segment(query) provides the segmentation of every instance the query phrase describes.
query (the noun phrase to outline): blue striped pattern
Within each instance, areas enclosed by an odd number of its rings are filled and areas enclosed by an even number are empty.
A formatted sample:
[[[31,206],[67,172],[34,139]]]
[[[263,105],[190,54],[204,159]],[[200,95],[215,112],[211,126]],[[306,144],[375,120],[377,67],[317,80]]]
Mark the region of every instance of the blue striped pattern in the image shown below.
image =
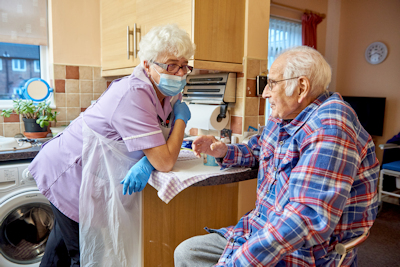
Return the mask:
[[[326,92],[320,96],[293,120],[289,122],[270,118],[262,134],[251,139],[248,145],[230,145],[227,154],[222,163],[223,167],[238,166],[254,166],[259,162],[256,208],[241,218],[237,225],[217,230],[226,237],[229,242],[217,266],[336,266],[340,258],[335,252],[334,247],[338,242],[358,236],[371,227],[375,219],[377,211],[377,185],[379,166],[375,153],[375,148],[370,136],[361,126],[354,111],[344,102],[339,94]],[[346,257],[343,266],[355,265],[355,251]]]

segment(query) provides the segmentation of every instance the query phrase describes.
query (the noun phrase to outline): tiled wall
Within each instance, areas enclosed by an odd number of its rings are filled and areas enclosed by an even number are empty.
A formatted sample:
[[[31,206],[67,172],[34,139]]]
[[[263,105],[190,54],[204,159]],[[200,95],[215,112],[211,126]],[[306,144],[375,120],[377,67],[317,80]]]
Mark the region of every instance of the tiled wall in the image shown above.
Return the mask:
[[[54,67],[54,84],[50,80],[50,84],[55,90],[55,95],[56,109],[59,113],[57,117],[57,126],[68,125],[70,121],[74,119],[91,104],[91,100],[97,99],[106,89],[109,84],[113,79],[101,77],[101,67],[60,65],[56,64]],[[229,104],[231,119],[227,128],[232,129],[232,133],[241,139],[244,132],[251,126],[257,128],[259,124],[264,126],[265,120],[265,99],[256,95],[256,76],[267,72],[267,60],[260,59],[244,58],[244,73],[237,73],[236,103]],[[12,138],[15,134],[24,132],[24,126],[21,118],[17,115],[13,115],[9,118],[4,118],[0,116],[0,135]],[[204,133],[204,131],[193,129],[190,135],[205,134],[218,134],[213,132]]]
[[[261,97],[256,95],[256,77],[261,74],[265,75],[267,72],[267,60],[263,59],[259,59],[245,58],[244,73],[238,73],[237,80],[236,103],[231,106],[231,127],[233,134],[242,135],[248,128],[250,126],[257,128],[259,124],[264,126],[265,122],[265,106],[266,100]]]
[[[57,116],[57,122],[56,126],[68,125],[70,121],[74,119],[91,104],[91,100],[95,100],[105,91],[111,80],[107,80],[101,77],[101,67],[82,66],[56,65],[54,67],[54,82],[50,81],[50,86],[55,89],[55,97],[56,109],[54,109],[60,113]],[[8,118],[4,118],[0,115],[0,135],[8,137],[12,137],[19,133],[23,133],[25,129],[22,120],[19,116],[14,114]],[[54,127],[54,122],[50,125]]]
[[[107,88],[107,80],[101,77],[101,67],[77,66],[54,65],[55,93],[56,91],[55,98],[57,109],[60,113],[58,119],[57,125],[65,125],[75,118],[90,105],[92,100],[96,100]]]
[[[239,141],[244,138],[243,134],[247,131],[249,126],[256,128],[260,125],[265,125],[265,108],[266,100],[261,97],[256,95],[256,77],[259,75],[267,75],[267,60],[263,59],[244,58],[244,73],[237,73],[236,98],[236,103],[229,103],[230,118],[230,122],[226,127],[231,129],[233,135],[238,137]],[[190,134],[195,135],[207,134],[216,135],[220,134],[216,131],[208,131],[197,129],[191,129]],[[210,72],[206,70],[201,70],[198,74],[204,74]]]

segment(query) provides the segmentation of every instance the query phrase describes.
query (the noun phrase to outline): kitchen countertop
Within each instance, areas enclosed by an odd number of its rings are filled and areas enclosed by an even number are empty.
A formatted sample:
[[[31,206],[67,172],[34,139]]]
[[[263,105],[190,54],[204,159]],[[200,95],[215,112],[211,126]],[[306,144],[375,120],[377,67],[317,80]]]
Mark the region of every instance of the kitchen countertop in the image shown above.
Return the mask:
[[[29,159],[33,159],[39,152],[41,147],[39,146],[33,146],[30,148],[25,149],[10,151],[0,151],[0,161],[9,161],[14,160]]]
[[[39,152],[41,148],[41,145],[47,141],[53,138],[54,137],[46,137],[44,138],[39,138],[32,140],[34,141],[32,147],[24,149],[2,151],[0,151],[0,162],[5,161],[18,160],[29,159],[33,159]]]
[[[257,178],[258,168],[256,168],[244,172],[227,174],[215,176],[209,178],[191,185],[192,186],[208,186],[225,184],[243,181],[252,179]],[[42,146],[35,146],[26,149],[11,151],[0,151],[0,161],[8,161],[26,159],[33,159],[39,152]]]
[[[243,181],[257,178],[258,172],[258,168],[253,168],[255,169],[248,170],[243,172],[226,174],[211,177],[207,179],[198,182],[190,186],[208,186],[225,184]]]

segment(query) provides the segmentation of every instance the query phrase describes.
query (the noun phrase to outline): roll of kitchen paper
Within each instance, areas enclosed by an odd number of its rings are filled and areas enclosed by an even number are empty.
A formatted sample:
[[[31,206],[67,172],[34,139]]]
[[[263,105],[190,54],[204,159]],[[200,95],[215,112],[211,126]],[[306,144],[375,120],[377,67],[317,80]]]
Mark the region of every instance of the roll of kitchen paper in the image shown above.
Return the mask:
[[[213,105],[193,104],[189,104],[189,108],[191,113],[191,118],[188,122],[186,129],[189,130],[192,128],[197,128],[207,130],[222,130],[228,124],[229,120],[229,111],[226,112],[226,117],[219,122],[218,122],[217,118],[220,113],[220,105]]]

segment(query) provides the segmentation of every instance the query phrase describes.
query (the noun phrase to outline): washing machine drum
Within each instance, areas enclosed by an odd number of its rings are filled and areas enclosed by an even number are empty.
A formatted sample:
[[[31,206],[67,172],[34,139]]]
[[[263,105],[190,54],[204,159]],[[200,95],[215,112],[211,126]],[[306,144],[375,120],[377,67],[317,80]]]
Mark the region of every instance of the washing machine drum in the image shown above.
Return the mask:
[[[8,261],[17,264],[28,264],[35,263],[40,261],[44,253],[46,243],[54,223],[53,214],[49,204],[41,202],[32,202],[22,204],[22,203],[8,212],[6,216],[4,216],[0,227],[0,252]]]

